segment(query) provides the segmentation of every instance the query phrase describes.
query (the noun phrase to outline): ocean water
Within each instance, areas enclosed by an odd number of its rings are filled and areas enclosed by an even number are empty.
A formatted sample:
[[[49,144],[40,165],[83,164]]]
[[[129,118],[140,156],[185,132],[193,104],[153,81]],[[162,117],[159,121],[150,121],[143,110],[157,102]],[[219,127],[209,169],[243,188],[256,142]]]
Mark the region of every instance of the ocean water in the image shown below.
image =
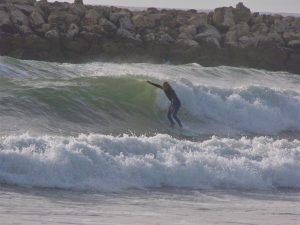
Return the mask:
[[[197,64],[184,65],[124,64],[96,62],[81,64],[66,64],[20,60],[0,56],[0,212],[1,224],[163,224],[300,224],[300,76],[284,72],[271,72],[263,70],[228,67],[203,67]],[[166,115],[169,103],[163,92],[147,84],[147,79],[159,83],[169,81],[183,104],[179,114],[185,128],[193,134],[187,137],[170,129]]]

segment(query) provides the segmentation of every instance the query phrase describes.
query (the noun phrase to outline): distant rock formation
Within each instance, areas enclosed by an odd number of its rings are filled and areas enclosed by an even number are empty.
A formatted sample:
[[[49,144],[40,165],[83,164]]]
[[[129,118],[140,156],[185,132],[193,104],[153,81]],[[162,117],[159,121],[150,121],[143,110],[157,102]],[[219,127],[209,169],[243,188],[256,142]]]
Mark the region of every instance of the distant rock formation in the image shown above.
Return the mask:
[[[73,4],[57,2],[50,3],[45,0],[38,1],[32,0],[0,0],[0,54],[25,59],[32,59],[54,61],[68,61],[79,62],[96,59],[138,62],[157,62],[186,63],[197,62],[204,66],[228,65],[288,71],[300,74],[300,18],[277,15],[262,15],[252,12],[240,2],[235,8],[231,7],[216,8],[213,12],[206,13],[189,10],[161,9],[151,8],[141,11],[131,11],[127,9],[114,7],[84,5],[82,0],[75,0]]]

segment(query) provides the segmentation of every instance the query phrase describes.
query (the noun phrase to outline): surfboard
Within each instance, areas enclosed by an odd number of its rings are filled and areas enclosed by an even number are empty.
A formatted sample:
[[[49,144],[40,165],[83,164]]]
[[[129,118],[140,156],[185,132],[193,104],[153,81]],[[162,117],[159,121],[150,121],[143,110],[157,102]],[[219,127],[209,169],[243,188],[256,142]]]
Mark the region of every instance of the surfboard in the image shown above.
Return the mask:
[[[172,133],[178,135],[178,136],[187,137],[196,137],[197,135],[196,133],[186,128],[170,127],[168,130]]]

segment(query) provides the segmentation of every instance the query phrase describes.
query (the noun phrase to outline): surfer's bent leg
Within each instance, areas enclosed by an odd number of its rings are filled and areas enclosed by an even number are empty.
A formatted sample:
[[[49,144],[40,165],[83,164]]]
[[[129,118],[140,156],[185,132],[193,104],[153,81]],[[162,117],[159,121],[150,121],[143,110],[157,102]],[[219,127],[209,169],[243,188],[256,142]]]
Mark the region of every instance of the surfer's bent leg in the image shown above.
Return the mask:
[[[177,118],[177,114],[181,105],[180,101],[179,103],[177,103],[174,107],[173,114],[172,114],[174,119],[175,119],[179,126],[182,128],[182,124],[178,117]]]
[[[168,113],[168,118],[171,124],[171,126],[174,126],[175,123],[174,122],[171,115],[172,115],[173,111],[173,107],[172,104],[169,108]]]

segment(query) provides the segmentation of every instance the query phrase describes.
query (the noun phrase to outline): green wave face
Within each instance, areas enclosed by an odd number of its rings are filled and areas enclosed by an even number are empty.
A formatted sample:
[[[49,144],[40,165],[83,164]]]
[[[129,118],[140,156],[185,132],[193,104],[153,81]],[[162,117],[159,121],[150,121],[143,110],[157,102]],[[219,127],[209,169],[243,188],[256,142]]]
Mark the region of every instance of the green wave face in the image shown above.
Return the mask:
[[[72,132],[76,133],[81,132],[121,133],[128,132],[136,132],[141,133],[154,131],[158,120],[159,114],[155,107],[155,89],[147,84],[141,78],[117,77],[100,77],[78,78],[65,80],[47,79],[42,78],[21,80],[2,77],[0,81],[0,112],[1,118],[7,118],[12,117],[16,120],[25,123],[30,121],[31,127],[42,127],[48,132]]]

